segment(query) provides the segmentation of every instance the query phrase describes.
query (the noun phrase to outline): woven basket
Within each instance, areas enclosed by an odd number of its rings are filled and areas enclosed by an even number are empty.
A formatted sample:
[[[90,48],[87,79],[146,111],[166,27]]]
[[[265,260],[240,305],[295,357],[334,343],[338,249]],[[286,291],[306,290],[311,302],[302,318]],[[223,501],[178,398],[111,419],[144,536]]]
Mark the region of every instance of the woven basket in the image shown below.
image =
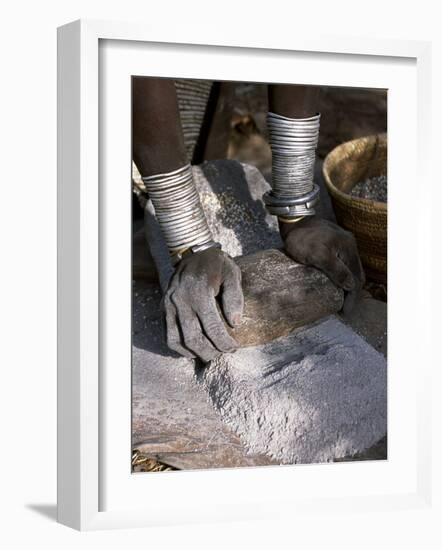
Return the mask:
[[[368,178],[387,174],[387,134],[379,134],[356,139],[339,145],[328,154],[323,165],[323,172],[327,188],[331,196],[337,220],[340,225],[355,234],[360,255],[367,277],[381,283],[387,283],[387,204],[371,200],[351,196],[350,193],[355,184]]]

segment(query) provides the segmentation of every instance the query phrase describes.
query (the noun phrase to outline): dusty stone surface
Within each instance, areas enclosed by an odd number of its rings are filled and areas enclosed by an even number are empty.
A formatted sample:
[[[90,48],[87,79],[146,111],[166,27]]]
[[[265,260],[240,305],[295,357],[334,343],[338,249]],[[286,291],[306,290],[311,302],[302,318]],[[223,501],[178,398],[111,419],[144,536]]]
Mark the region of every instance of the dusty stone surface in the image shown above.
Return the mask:
[[[385,357],[387,356],[387,303],[373,298],[368,292],[364,292],[363,295],[357,305],[351,312],[341,316],[342,321],[349,326]]]
[[[269,215],[262,200],[263,194],[269,190],[270,186],[259,171],[255,167],[230,160],[215,160],[193,167],[194,180],[199,193],[204,211],[215,240],[221,243],[224,250],[233,257],[252,254],[257,251],[283,246],[279,233],[276,217]]]
[[[245,302],[243,320],[240,326],[229,333],[243,346],[263,344],[290,333],[296,328],[308,324],[340,310],[343,304],[343,292],[339,289],[319,270],[296,263],[279,250],[268,250],[235,259],[242,271],[242,284]]]
[[[325,462],[356,454],[374,445],[387,433],[387,371],[385,358],[335,317],[330,317],[320,323],[295,331],[290,335],[265,345],[242,349],[233,354],[226,354],[210,363],[210,367],[198,370],[198,379],[209,393],[213,403],[226,423],[237,433],[251,452],[267,454],[282,463],[300,463]]]
[[[132,365],[133,380],[132,419],[132,435],[133,447],[152,458],[181,469],[190,469],[247,466],[271,464],[275,462],[271,458],[248,451],[238,437],[222,420],[211,404],[204,389],[197,383],[194,372],[194,361],[179,356],[170,351],[164,342],[160,306],[161,292],[158,286],[139,282],[134,285],[133,306],[133,342]]]

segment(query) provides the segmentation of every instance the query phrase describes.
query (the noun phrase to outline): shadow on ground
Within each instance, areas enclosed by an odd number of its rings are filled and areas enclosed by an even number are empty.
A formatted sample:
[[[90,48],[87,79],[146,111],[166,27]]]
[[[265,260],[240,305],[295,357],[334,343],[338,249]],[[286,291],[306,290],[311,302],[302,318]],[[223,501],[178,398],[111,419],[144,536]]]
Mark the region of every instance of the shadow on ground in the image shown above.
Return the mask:
[[[56,504],[26,504],[25,507],[52,521],[57,521],[57,508]]]

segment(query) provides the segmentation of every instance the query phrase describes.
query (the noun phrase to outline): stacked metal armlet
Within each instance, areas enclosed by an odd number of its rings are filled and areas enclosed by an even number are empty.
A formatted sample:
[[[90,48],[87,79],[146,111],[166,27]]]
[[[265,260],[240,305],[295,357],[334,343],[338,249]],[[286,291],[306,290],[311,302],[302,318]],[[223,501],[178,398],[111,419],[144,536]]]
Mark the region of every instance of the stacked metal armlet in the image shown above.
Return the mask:
[[[294,119],[268,112],[267,122],[272,153],[272,190],[266,193],[263,198],[269,212],[277,216],[284,221],[295,221],[305,216],[310,216],[315,214],[314,206],[319,198],[319,187],[313,183],[313,178],[315,159],[315,151],[318,143],[320,120],[320,114],[308,118]]]
[[[219,245],[213,241],[212,235],[207,223],[193,179],[191,166],[188,164],[178,169],[167,173],[154,175],[142,178],[149,196],[154,206],[156,216],[172,258],[175,263],[181,259],[184,253],[201,251],[211,247]]]

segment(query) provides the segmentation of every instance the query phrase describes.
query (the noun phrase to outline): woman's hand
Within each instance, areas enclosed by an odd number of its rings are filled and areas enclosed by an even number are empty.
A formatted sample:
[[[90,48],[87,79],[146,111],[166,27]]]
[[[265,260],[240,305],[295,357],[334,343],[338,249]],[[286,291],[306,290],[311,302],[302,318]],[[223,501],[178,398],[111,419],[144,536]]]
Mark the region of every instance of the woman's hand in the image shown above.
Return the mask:
[[[359,256],[356,241],[353,234],[326,220],[313,217],[307,217],[296,223],[288,223],[280,222],[280,229],[287,254],[296,261],[304,264],[313,266],[321,270],[339,287],[346,291],[346,295],[344,303],[344,314],[352,309],[365,282],[365,276]]]
[[[239,268],[229,256],[217,248],[210,248],[201,252],[185,256],[180,262],[170,282],[164,301],[167,329],[167,342],[169,347],[185,357],[198,357],[206,362],[212,360],[222,352],[231,352],[238,348],[237,342],[229,335],[217,305],[216,297],[220,297],[222,313],[228,324],[233,327],[240,324],[244,302],[241,284],[241,272]]]

